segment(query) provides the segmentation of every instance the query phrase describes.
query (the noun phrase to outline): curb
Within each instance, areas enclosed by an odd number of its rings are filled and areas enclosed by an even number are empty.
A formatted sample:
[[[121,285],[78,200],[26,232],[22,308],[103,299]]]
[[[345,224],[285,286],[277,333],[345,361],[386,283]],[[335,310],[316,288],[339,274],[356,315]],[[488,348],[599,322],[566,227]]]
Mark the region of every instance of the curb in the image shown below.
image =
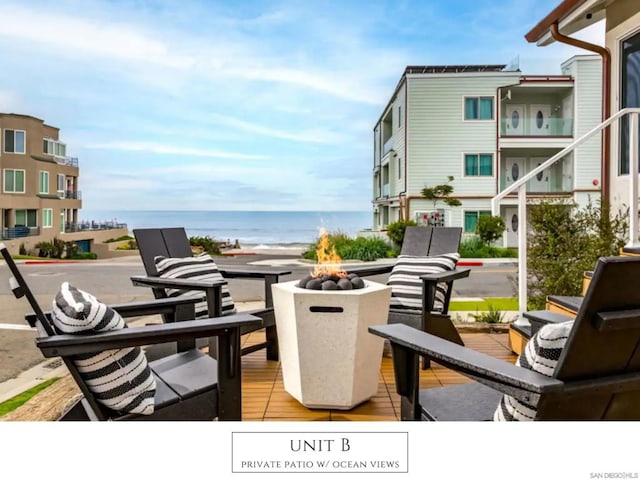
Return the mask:
[[[457,264],[459,266],[484,266],[484,262],[480,261],[458,261]]]

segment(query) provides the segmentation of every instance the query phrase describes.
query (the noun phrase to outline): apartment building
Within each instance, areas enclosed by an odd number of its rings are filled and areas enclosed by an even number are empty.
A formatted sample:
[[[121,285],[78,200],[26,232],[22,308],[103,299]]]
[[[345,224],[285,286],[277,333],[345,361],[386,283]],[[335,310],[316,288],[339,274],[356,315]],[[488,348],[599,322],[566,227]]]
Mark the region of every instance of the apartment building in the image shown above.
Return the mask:
[[[79,211],[82,206],[81,193],[78,188],[79,168],[78,158],[67,155],[67,146],[60,138],[58,128],[45,124],[43,120],[32,116],[12,113],[0,113],[0,170],[2,174],[2,188],[0,192],[0,239],[12,253],[18,253],[22,246],[28,250],[33,250],[36,244],[42,241],[50,241],[56,237],[66,241],[75,241],[83,251],[93,251],[94,243],[128,233],[126,225],[107,225],[79,224]]]
[[[465,234],[474,234],[478,217],[491,214],[491,199],[502,190],[570,144],[601,121],[601,58],[597,55],[578,55],[563,62],[560,75],[525,75],[516,67],[493,65],[411,66],[406,68],[393,94],[374,129],[373,202],[373,230],[382,230],[390,223],[400,219],[412,219],[420,223],[463,227]],[[552,198],[572,199],[581,204],[596,200],[600,193],[600,140],[594,137],[553,167],[527,184],[527,198],[532,202]],[[424,187],[446,183],[449,176],[453,177],[454,196],[462,202],[461,207],[450,207],[440,202],[434,205],[420,194]],[[517,246],[517,233],[520,223],[517,213],[517,198],[509,196],[502,201],[500,213],[508,227],[502,243],[507,246]]]

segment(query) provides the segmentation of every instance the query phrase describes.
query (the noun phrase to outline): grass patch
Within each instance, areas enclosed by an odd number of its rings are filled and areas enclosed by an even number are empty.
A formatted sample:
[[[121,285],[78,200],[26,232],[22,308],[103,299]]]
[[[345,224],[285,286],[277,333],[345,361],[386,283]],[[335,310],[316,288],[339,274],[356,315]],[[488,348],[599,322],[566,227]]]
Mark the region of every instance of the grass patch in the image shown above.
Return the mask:
[[[42,260],[42,257],[37,256],[33,255],[12,255],[12,258],[15,260]]]
[[[56,382],[61,377],[54,377],[14,397],[0,404],[0,417],[5,415],[21,406],[38,393]]]
[[[487,298],[480,301],[451,301],[449,307],[449,311],[488,311],[492,309],[500,311],[515,311],[519,309],[518,299],[507,297],[503,298],[499,297]]]

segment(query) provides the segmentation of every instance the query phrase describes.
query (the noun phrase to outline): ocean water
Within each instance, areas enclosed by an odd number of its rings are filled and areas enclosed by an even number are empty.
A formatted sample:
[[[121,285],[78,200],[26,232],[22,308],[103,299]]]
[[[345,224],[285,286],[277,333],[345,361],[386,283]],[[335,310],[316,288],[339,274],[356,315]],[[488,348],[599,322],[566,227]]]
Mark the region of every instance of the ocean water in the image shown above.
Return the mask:
[[[79,221],[113,221],[127,224],[129,231],[138,228],[184,227],[189,236],[210,236],[218,240],[233,242],[237,239],[242,246],[268,246],[308,244],[313,242],[318,236],[321,227],[331,232],[339,230],[354,237],[360,230],[371,228],[372,220],[371,211],[335,212],[287,211],[112,211],[93,211],[82,209],[79,213]]]

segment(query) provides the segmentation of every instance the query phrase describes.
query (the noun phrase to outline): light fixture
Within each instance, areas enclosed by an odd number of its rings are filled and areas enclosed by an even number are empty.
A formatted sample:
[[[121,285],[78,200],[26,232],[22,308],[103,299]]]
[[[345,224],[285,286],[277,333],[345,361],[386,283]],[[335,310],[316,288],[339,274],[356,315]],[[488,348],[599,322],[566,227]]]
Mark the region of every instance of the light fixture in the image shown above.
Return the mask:
[[[507,100],[511,100],[511,91],[509,88],[506,92],[505,96],[502,99],[501,97],[501,101]]]

